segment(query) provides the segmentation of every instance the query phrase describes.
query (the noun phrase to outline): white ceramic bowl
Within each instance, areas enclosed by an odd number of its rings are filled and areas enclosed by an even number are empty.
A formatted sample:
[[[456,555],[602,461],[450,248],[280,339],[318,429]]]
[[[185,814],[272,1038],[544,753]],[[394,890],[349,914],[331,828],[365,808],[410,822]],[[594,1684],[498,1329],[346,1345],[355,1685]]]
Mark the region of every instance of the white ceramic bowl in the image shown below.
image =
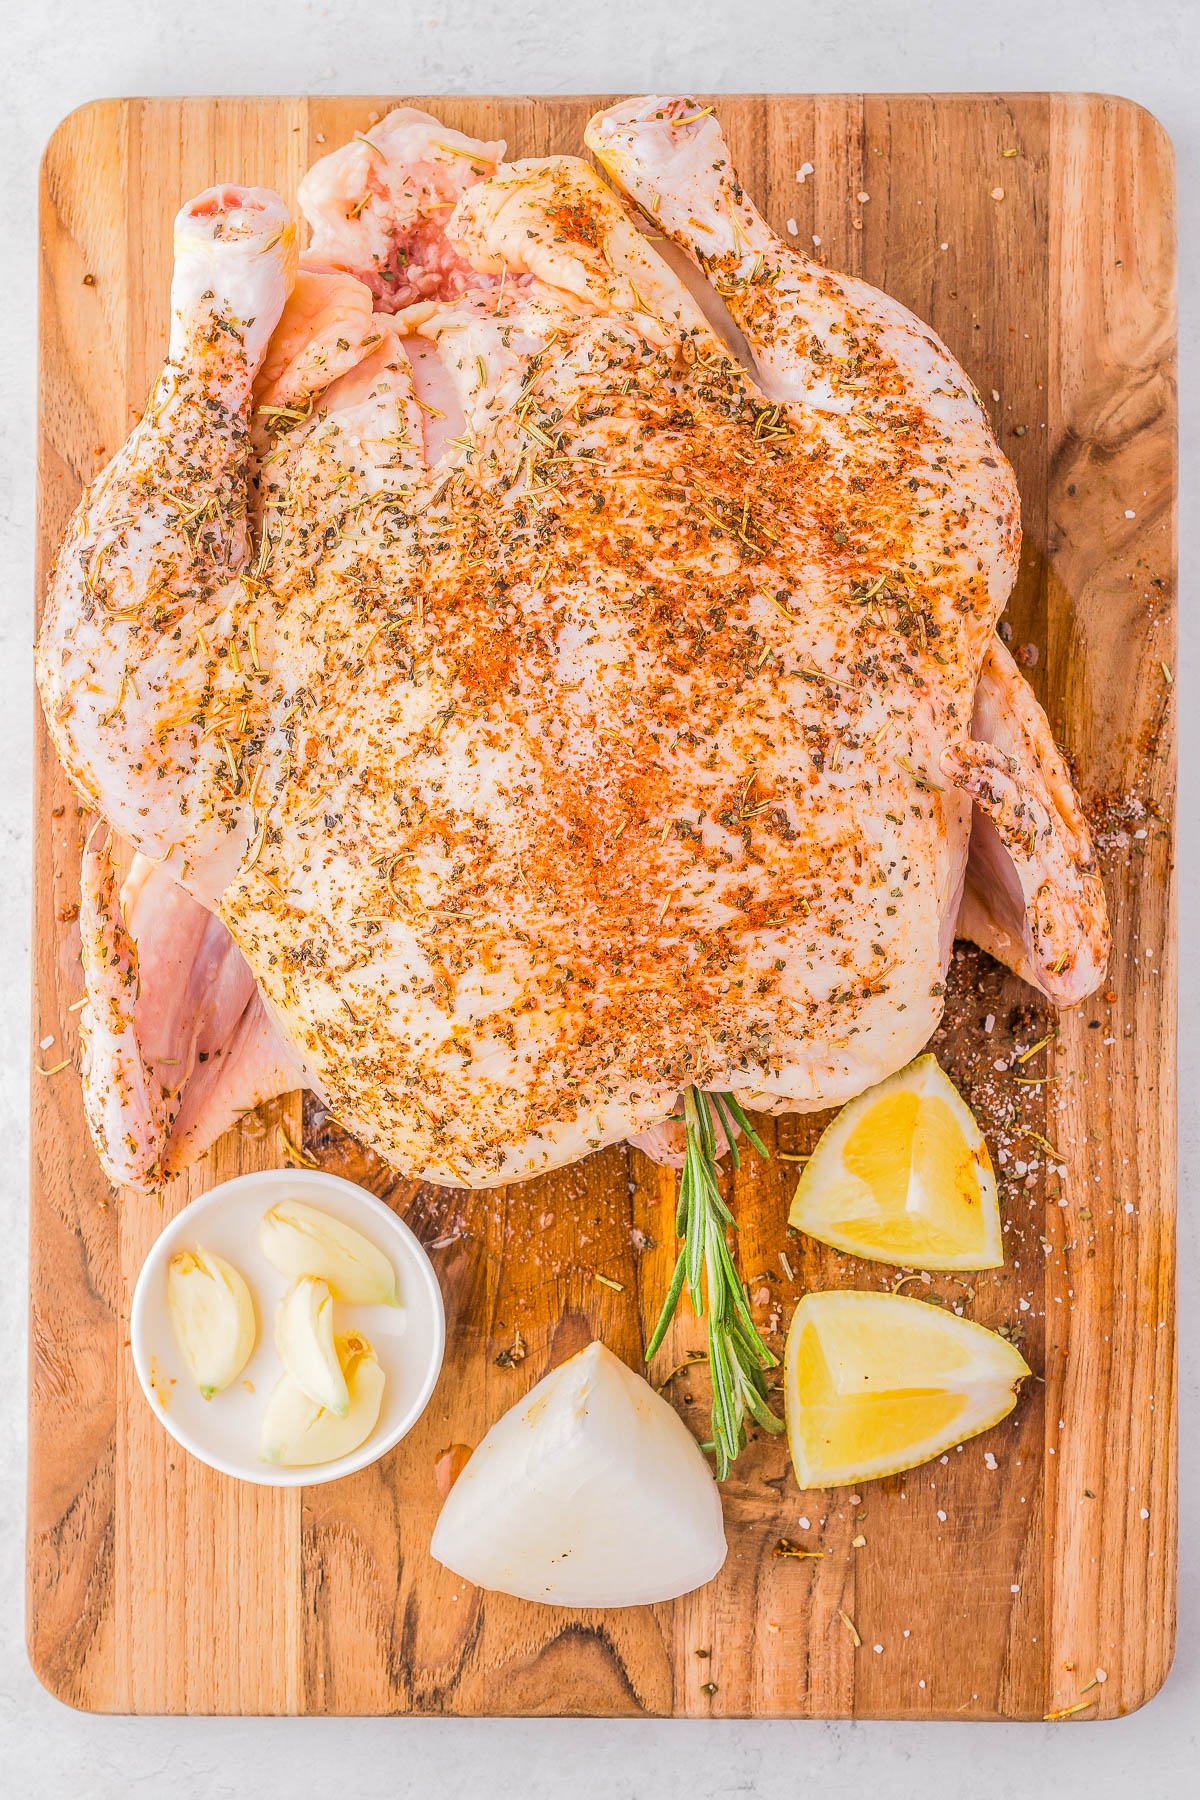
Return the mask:
[[[238,1176],[197,1198],[166,1226],[145,1260],[134,1291],[130,1332],[135,1368],[146,1398],[165,1429],[190,1453],[220,1472],[258,1484],[287,1487],[326,1483],[371,1464],[394,1446],[413,1427],[430,1399],[444,1358],[445,1322],[440,1288],[430,1260],[412,1230],[375,1196],[342,1178],[320,1171],[287,1168]],[[400,1307],[337,1304],[336,1329],[358,1328],[373,1345],[386,1376],[381,1411],[374,1430],[357,1451],[329,1463],[289,1469],[258,1460],[259,1431],[268,1396],[282,1371],[273,1342],[275,1306],[288,1284],[257,1247],[257,1225],[271,1207],[289,1197],[318,1208],[356,1228],[392,1260],[398,1279]],[[166,1302],[166,1273],[171,1256],[198,1243],[224,1257],[243,1274],[255,1299],[259,1335],[250,1361],[232,1386],[206,1402],[188,1375],[174,1337]]]

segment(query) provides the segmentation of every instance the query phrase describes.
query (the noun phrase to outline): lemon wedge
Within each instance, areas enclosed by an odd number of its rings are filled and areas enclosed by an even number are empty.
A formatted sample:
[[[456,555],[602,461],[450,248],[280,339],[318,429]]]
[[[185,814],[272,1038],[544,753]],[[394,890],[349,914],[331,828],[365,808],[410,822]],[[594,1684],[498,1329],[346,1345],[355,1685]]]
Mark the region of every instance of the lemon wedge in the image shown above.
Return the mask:
[[[1015,1406],[1018,1385],[1031,1371],[1015,1347],[996,1333],[925,1302],[890,1293],[833,1291],[807,1294],[794,1312],[784,1360],[787,1433],[797,1479],[803,1489],[855,1484],[919,1465],[1002,1420]]]
[[[1003,1257],[996,1183],[984,1138],[971,1112],[932,1055],[926,1054],[845,1106],[823,1133],[801,1179],[789,1215],[790,1224],[830,1246],[872,1260],[927,1269],[982,1269],[1001,1265]]]

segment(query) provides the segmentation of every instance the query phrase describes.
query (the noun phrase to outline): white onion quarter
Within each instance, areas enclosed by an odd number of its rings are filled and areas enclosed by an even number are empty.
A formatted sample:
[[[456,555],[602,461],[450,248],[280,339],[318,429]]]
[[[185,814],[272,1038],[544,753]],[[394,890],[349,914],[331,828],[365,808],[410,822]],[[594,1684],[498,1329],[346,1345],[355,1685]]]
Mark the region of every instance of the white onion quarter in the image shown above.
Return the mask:
[[[622,1607],[672,1599],[707,1583],[723,1565],[727,1553],[719,1491],[704,1454],[670,1404],[598,1341],[550,1373],[493,1425],[458,1477],[443,1507],[430,1544],[434,1558],[478,1586],[529,1600],[578,1607]]]

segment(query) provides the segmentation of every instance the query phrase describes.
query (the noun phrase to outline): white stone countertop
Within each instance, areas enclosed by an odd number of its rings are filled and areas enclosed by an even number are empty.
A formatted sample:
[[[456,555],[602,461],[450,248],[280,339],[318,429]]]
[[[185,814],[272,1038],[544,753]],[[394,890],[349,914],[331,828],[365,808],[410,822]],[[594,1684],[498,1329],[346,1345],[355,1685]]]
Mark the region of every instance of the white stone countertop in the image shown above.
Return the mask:
[[[1181,1599],[1177,1664],[1162,1693],[1136,1716],[1106,1724],[1033,1725],[545,1721],[109,1719],[77,1715],[46,1695],[30,1671],[23,1646],[26,1170],[29,996],[36,228],[37,159],[58,119],[87,99],[124,94],[439,92],[735,91],[1090,90],[1126,94],[1156,113],[1175,139],[1180,195],[1183,398],[1182,594],[1188,596],[1200,562],[1195,368],[1200,339],[1200,7],[1195,0],[794,0],[599,0],[583,6],[559,0],[265,0],[32,0],[7,10],[0,50],[0,477],[0,898],[7,949],[0,959],[0,1136],[9,1151],[0,1203],[0,1791],[16,1800],[88,1800],[334,1797],[447,1800],[476,1795],[584,1800],[883,1792],[889,1800],[962,1791],[979,1800],[1003,1796],[1159,1800],[1194,1792],[1200,1753],[1200,1478],[1197,1332],[1200,1241],[1190,1179],[1200,1173],[1200,953],[1194,944],[1200,708],[1182,707],[1181,902]],[[1181,694],[1200,673],[1200,611],[1187,599],[1182,608]]]

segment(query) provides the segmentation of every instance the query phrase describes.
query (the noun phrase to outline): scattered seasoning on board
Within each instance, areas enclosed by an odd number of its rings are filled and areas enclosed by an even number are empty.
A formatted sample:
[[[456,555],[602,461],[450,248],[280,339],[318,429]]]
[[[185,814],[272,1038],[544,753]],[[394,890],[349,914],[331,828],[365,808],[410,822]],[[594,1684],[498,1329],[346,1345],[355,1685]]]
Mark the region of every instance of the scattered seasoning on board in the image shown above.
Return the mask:
[[[495,1365],[504,1368],[513,1368],[524,1361],[528,1352],[526,1342],[521,1331],[516,1329],[513,1344],[509,1347],[500,1351],[494,1359]]]

